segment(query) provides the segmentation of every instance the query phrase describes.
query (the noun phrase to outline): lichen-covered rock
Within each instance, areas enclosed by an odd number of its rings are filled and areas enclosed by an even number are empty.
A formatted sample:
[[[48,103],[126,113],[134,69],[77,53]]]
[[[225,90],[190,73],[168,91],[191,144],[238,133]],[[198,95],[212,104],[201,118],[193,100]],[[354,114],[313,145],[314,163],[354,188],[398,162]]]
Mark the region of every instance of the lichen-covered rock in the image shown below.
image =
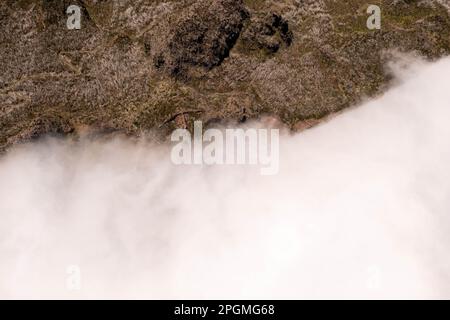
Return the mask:
[[[86,128],[98,131],[121,131],[135,136],[152,130],[164,136],[177,126],[189,127],[195,118],[208,123],[219,121],[241,121],[266,115],[273,115],[292,128],[303,128],[305,123],[316,123],[318,119],[354,104],[362,97],[375,95],[381,92],[391,78],[384,67],[389,51],[414,52],[431,60],[450,53],[450,21],[447,1],[439,0],[408,1],[404,0],[377,0],[382,10],[382,30],[368,30],[366,26],[368,0],[81,0],[5,0],[0,2],[0,122],[0,151],[18,142],[48,134],[77,134]],[[81,30],[67,30],[66,8],[72,4],[79,5],[82,10]]]

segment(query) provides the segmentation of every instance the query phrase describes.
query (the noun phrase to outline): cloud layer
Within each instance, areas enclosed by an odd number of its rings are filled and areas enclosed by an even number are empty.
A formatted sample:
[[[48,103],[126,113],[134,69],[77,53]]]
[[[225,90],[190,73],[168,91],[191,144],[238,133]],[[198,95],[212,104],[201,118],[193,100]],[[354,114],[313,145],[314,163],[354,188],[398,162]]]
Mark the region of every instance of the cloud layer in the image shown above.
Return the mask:
[[[344,113],[331,121],[297,135],[281,137],[280,173],[275,176],[261,176],[257,167],[177,167],[171,164],[168,148],[118,138],[107,141],[68,141],[48,140],[17,148],[0,160],[0,298],[361,298],[450,298],[450,58],[431,64],[418,62],[406,69],[396,65],[397,85],[383,96]],[[81,290],[67,290],[67,267],[77,265],[81,273]]]

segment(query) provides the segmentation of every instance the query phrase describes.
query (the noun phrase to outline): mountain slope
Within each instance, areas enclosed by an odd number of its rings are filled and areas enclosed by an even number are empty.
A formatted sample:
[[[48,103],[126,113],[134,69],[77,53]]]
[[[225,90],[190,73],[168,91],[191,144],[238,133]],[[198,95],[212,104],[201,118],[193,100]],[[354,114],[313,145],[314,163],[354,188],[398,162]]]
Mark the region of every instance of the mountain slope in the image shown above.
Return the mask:
[[[383,91],[390,78],[384,66],[392,51],[413,52],[432,60],[450,53],[450,16],[442,1],[386,0],[353,0],[349,1],[325,0],[185,0],[170,1],[148,0],[99,1],[6,0],[0,3],[0,69],[4,71],[0,77],[0,151],[18,142],[50,134],[77,135],[85,131],[103,132],[120,131],[134,136],[151,131],[163,137],[176,127],[190,127],[194,119],[200,119],[207,123],[243,121],[267,115],[276,117],[294,130],[303,128],[323,117],[355,104],[363,97],[376,95]],[[82,30],[67,30],[65,9],[70,4],[78,4],[82,9]],[[366,25],[368,4],[378,4],[382,10],[382,30],[368,30]]]

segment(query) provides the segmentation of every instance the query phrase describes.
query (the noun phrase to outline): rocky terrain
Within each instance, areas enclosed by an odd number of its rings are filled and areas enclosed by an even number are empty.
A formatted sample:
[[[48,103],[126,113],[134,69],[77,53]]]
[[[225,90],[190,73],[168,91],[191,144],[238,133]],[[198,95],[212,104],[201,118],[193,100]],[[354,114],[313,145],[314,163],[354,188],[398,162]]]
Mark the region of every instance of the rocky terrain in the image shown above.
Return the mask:
[[[356,103],[363,98],[380,94],[389,82],[390,76],[384,65],[392,51],[413,52],[431,60],[450,54],[450,21],[448,0],[166,0],[4,0],[0,2],[0,132],[0,151],[14,144],[48,134],[78,135],[84,132],[122,132],[136,137],[151,132],[163,137],[176,127],[189,127],[196,118],[208,123],[242,122],[268,115],[279,119],[293,130],[299,130]],[[66,9],[71,3],[82,7],[81,30],[68,30]],[[369,30],[366,26],[369,4],[379,5],[382,10],[382,30]]]

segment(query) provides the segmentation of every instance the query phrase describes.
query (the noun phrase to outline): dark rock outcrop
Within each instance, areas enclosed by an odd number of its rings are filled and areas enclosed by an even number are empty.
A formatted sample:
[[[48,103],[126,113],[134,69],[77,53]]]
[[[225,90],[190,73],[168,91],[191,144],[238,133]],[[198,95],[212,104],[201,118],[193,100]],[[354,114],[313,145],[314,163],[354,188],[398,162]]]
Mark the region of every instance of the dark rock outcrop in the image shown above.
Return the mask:
[[[156,67],[166,66],[170,74],[176,76],[185,74],[191,67],[201,67],[210,69],[219,65],[229,56],[230,51],[235,44],[242,30],[244,21],[248,18],[248,14],[242,2],[243,1],[225,0],[209,0],[194,4],[188,11],[186,15],[181,18],[170,31],[170,37],[167,43],[163,48],[162,52],[157,54],[156,63]]]

